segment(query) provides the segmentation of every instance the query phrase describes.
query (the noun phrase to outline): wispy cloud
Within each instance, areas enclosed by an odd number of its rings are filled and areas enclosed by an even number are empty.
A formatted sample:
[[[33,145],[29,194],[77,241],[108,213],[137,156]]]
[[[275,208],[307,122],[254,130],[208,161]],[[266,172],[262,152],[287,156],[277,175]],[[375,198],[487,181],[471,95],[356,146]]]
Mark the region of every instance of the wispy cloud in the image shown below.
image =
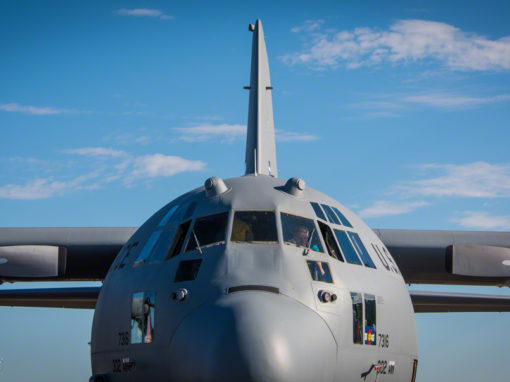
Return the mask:
[[[70,149],[64,150],[61,152],[68,154],[73,154],[86,156],[97,157],[122,157],[127,155],[125,151],[114,150],[110,148],[98,147],[84,147],[86,148]]]
[[[324,20],[320,19],[316,20],[307,20],[300,26],[295,27],[291,28],[291,32],[295,33],[308,32],[313,32],[319,30],[322,25],[324,22]]]
[[[70,193],[79,190],[92,190],[101,188],[115,181],[121,182],[125,185],[131,187],[139,181],[147,182],[159,177],[169,177],[180,173],[203,170],[206,166],[205,162],[198,160],[190,160],[182,157],[165,155],[159,153],[139,156],[134,156],[122,151],[99,147],[64,150],[62,154],[78,155],[94,158],[94,162],[86,163],[80,163],[82,172],[84,167],[90,169],[75,177],[63,176],[58,181],[55,176],[44,178],[38,177],[23,184],[8,184],[0,187],[0,198],[15,199],[43,199]],[[30,158],[31,163],[34,158]]]
[[[178,139],[190,142],[205,141],[213,139],[220,139],[229,141],[246,135],[246,126],[238,124],[220,124],[216,125],[210,124],[197,125],[199,126],[173,128],[173,130],[180,134]]]
[[[0,187],[0,198],[13,199],[22,199],[31,200],[48,198],[62,192],[68,188],[68,184],[64,182],[54,181],[50,178],[37,178],[24,185],[8,184]]]
[[[510,230],[510,216],[506,215],[491,215],[485,212],[468,211],[463,214],[464,216],[460,218],[451,219],[453,222],[457,223],[463,227],[467,228],[489,230]]]
[[[210,124],[197,125],[199,126],[173,128],[173,130],[180,134],[177,139],[190,142],[206,141],[218,139],[222,141],[232,142],[236,139],[245,137],[247,128],[246,125],[234,124],[220,124],[216,125]],[[308,141],[317,140],[318,136],[308,133],[294,132],[278,129],[275,131],[277,140],[282,142],[297,141]]]
[[[370,95],[368,100],[353,102],[345,105],[345,108],[363,111],[355,118],[380,118],[397,117],[406,112],[425,107],[440,109],[446,111],[451,111],[471,109],[491,104],[505,102],[510,102],[510,94],[506,94],[479,96],[474,96],[441,90],[435,91],[401,94]]]
[[[308,141],[319,140],[318,136],[312,134],[306,133],[294,132],[282,130],[277,129],[279,130],[276,130],[276,138],[277,140],[282,142],[299,141]]]
[[[282,57],[283,61],[290,65],[301,63],[307,64],[316,69],[334,68],[340,66],[344,66],[350,70],[364,66],[375,66],[387,62],[393,64],[400,64],[419,61],[426,62],[431,60],[442,63],[446,67],[452,70],[467,71],[510,70],[510,36],[494,40],[473,33],[465,32],[451,25],[445,23],[423,20],[400,20],[391,25],[388,30],[376,30],[368,27],[351,30],[336,31],[330,30],[322,32],[318,30],[321,25],[309,23],[315,28],[310,31],[306,23],[302,26],[294,28],[297,32],[304,33],[307,40],[305,49],[301,52],[288,54]]]
[[[432,107],[445,108],[461,108],[474,107],[486,104],[510,101],[510,94],[505,94],[493,96],[480,97],[466,96],[443,92],[434,92],[430,93],[425,93],[413,95],[408,95],[403,97],[403,101]]]
[[[421,207],[429,205],[430,204],[424,201],[408,202],[375,201],[372,205],[361,210],[359,213],[360,216],[365,218],[374,217],[378,217],[403,214],[411,212]]]
[[[123,16],[141,17],[145,17],[158,18],[164,20],[169,20],[174,18],[173,16],[167,15],[163,12],[157,9],[140,8],[130,9],[123,8],[114,12],[117,14]]]
[[[496,165],[483,162],[476,162],[464,165],[444,164],[427,164],[421,166],[421,170],[427,173],[433,173],[432,177],[411,181],[405,182],[397,186],[396,189],[409,195],[416,195],[442,197],[447,196],[486,198],[506,197],[510,197],[510,164]]]
[[[50,107],[41,107],[25,105],[21,105],[17,103],[8,103],[6,104],[0,104],[0,110],[8,112],[15,112],[27,114],[38,115],[48,115],[72,113],[76,113],[79,111],[74,110],[62,109],[58,109]]]

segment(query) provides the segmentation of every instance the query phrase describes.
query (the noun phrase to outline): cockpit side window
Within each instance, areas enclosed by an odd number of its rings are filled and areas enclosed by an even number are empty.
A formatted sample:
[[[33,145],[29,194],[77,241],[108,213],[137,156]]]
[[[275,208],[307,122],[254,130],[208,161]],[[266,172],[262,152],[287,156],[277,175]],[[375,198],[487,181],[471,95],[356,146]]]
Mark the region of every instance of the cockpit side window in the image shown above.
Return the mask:
[[[334,230],[336,236],[341,248],[343,254],[347,262],[353,264],[362,265],[362,264],[355,251],[345,231],[341,230]]]
[[[228,212],[217,214],[200,218],[198,218],[195,222],[190,235],[186,249],[186,252],[196,249],[198,247],[202,247],[216,243],[220,243],[225,241],[225,234],[228,217]]]
[[[330,222],[339,225],[341,225],[340,221],[337,217],[333,211],[329,206],[322,204],[322,206]]]
[[[318,203],[314,202],[310,202],[310,203],[314,210],[317,217],[320,219],[327,221],[326,217],[324,214],[324,213]]]
[[[278,242],[276,227],[276,222],[275,213],[272,211],[235,211],[231,239],[232,242],[238,242],[261,243],[269,242],[276,243]]]
[[[341,221],[344,226],[351,228],[353,227],[351,223],[349,221],[336,207],[332,207],[332,208],[337,215],[338,217]]]
[[[325,243],[329,255],[343,262],[344,262],[339,248],[333,235],[331,228],[326,224],[318,221],[319,227]]]
[[[168,252],[168,258],[171,258],[179,254],[182,248],[183,244],[191,223],[191,220],[188,220],[180,225],[173,239],[173,240],[172,244]]]
[[[365,266],[376,269],[376,267],[369,254],[362,242],[361,239],[357,233],[352,232],[348,232],[348,234],[353,244],[355,249],[362,260]]]
[[[293,245],[298,247],[307,248],[317,252],[323,252],[323,250],[316,227],[313,220],[298,216],[281,212],[281,216],[283,239],[284,243],[288,245]]]
[[[353,312],[353,344],[363,344],[363,302],[361,293],[351,292],[351,296]]]
[[[133,266],[137,266],[141,264],[146,262],[153,250],[162,232],[162,230],[158,230],[154,232],[153,232],[145,244],[143,248],[134,263]]]
[[[142,343],[152,343],[154,339],[154,329],[155,307],[155,292],[138,292],[133,294],[131,308],[131,344]]]

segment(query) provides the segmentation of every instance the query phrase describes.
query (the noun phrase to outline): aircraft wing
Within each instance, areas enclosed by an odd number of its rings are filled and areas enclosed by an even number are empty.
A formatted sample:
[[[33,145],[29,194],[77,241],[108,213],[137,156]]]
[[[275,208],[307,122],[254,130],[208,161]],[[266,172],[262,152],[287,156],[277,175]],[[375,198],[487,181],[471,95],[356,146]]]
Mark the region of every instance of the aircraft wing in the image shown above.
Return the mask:
[[[406,283],[448,284],[510,286],[510,232],[447,231],[376,229],[374,231],[380,238],[389,250],[401,271]]]
[[[99,293],[101,287],[78,287],[74,288],[52,288],[30,289],[20,289],[0,290],[0,306],[37,307],[77,308],[82,309],[94,309]]]
[[[489,295],[473,294],[457,293],[410,291],[410,294],[415,313],[456,312],[510,312],[510,296]]]
[[[135,231],[136,227],[113,227],[109,228],[0,228],[0,281],[60,281],[83,280],[103,280],[109,268],[115,257],[123,245]]]

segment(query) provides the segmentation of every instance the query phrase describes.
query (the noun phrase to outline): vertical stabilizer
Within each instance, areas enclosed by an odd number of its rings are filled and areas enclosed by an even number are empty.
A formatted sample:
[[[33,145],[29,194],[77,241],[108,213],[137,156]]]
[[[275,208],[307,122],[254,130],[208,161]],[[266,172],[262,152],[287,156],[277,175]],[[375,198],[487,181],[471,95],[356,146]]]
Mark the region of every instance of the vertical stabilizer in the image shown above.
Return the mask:
[[[253,33],[249,107],[246,152],[246,174],[265,174],[277,177],[277,171],[275,138],[273,116],[272,101],[269,68],[263,30],[261,21],[258,19],[255,25],[250,25],[250,29]]]

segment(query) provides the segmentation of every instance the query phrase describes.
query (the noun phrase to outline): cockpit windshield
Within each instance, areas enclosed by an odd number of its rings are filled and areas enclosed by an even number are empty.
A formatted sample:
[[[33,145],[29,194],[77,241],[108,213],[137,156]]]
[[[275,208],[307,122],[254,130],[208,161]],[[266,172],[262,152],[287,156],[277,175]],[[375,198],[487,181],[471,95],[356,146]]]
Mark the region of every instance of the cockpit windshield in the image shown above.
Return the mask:
[[[278,243],[275,214],[273,211],[235,211],[231,237],[231,242],[265,243],[269,242],[274,243]]]
[[[225,242],[225,233],[228,217],[228,212],[224,212],[219,214],[203,217],[196,220],[191,233],[186,249],[186,251],[189,251],[216,243]]]
[[[313,220],[298,216],[285,213],[281,213],[282,230],[283,234],[283,240],[285,244],[292,245],[299,247],[308,248],[314,251],[323,252],[323,250],[316,227]]]

